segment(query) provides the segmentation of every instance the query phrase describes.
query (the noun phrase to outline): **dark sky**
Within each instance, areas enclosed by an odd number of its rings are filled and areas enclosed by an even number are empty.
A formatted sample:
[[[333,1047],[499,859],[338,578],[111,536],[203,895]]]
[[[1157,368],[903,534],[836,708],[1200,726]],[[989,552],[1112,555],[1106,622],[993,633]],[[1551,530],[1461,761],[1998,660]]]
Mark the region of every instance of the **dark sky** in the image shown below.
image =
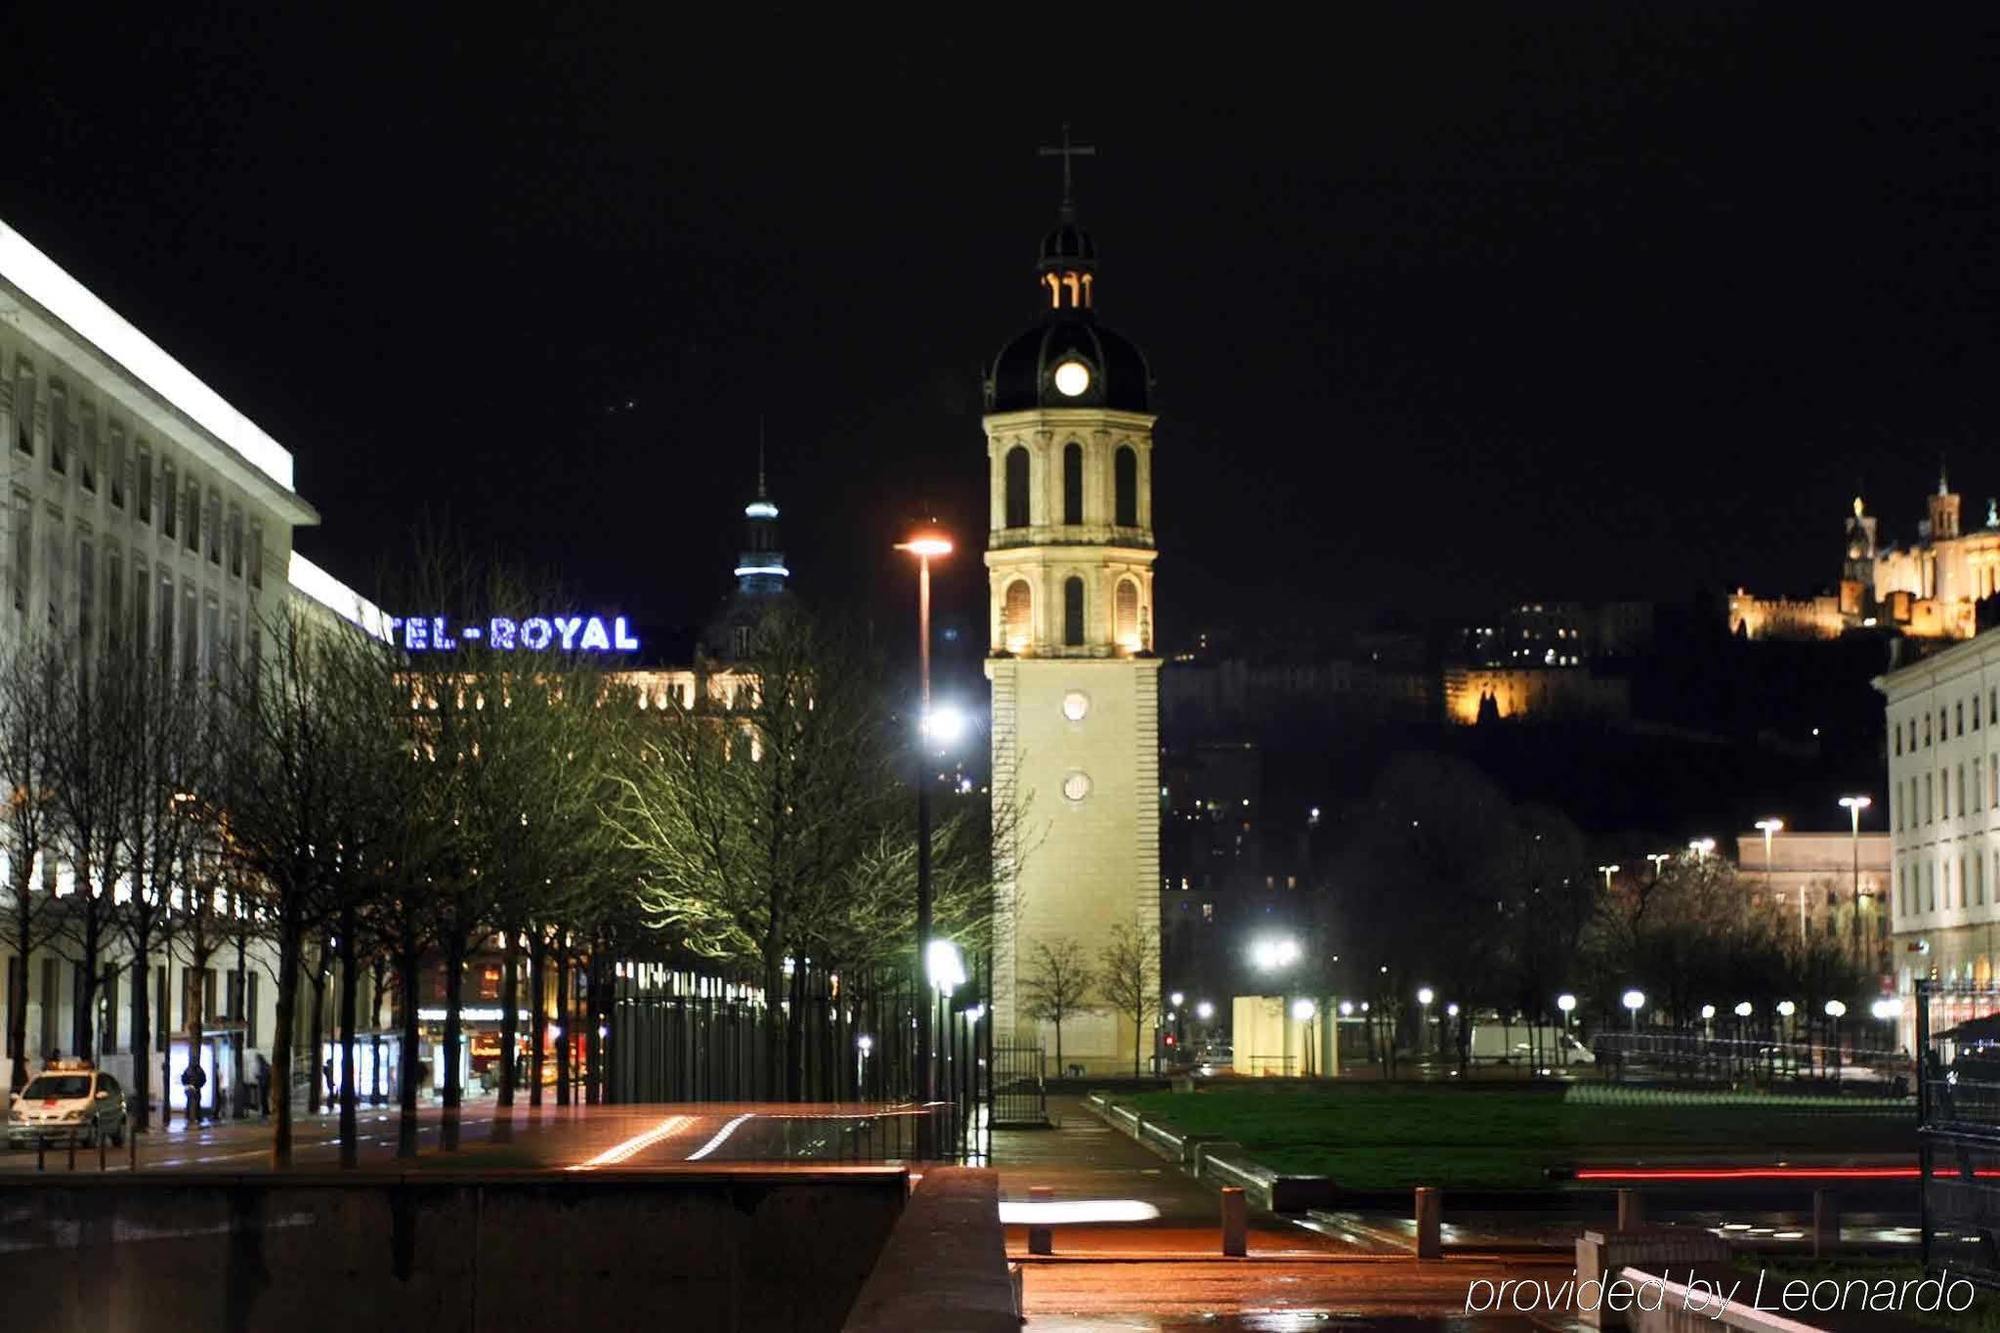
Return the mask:
[[[797,587],[813,597],[900,608],[910,591],[888,543],[928,503],[978,547],[985,520],[979,366],[1034,314],[1033,251],[1057,204],[1056,169],[1033,155],[1068,119],[1102,154],[1078,167],[1081,213],[1101,249],[1100,314],[1148,350],[1157,382],[1161,630],[1168,640],[1216,617],[1355,624],[1392,609],[1423,617],[1513,597],[1665,597],[1732,582],[1803,591],[1837,576],[1841,513],[1859,478],[1892,531],[1907,537],[1944,453],[1974,515],[2000,486],[1993,360],[1997,42],[1976,9],[1667,4],[1332,8],[1205,10],[1200,27],[1162,25],[1159,9],[987,7],[876,27],[745,7],[727,28],[694,25],[681,5],[593,9],[399,6],[393,17],[201,16],[177,5],[151,30],[71,4],[16,7],[0,91],[0,213],[295,451],[300,488],[325,517],[299,546],[359,585],[406,548],[412,524],[447,522],[650,622],[698,622],[725,589],[762,414]],[[985,585],[970,554],[941,597],[978,625]]]

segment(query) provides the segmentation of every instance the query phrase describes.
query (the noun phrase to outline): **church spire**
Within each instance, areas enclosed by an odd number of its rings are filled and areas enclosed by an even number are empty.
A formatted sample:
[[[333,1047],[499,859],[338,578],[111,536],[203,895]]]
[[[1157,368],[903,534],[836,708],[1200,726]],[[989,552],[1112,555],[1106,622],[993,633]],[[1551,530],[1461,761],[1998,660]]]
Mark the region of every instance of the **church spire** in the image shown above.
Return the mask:
[[[734,572],[742,595],[767,595],[784,591],[789,572],[784,563],[784,552],[779,548],[778,506],[768,498],[763,419],[760,414],[755,498],[745,506],[745,542]]]
[[[1087,232],[1077,224],[1072,163],[1077,156],[1095,157],[1096,147],[1072,143],[1068,123],[1064,124],[1061,145],[1039,147],[1038,157],[1061,157],[1063,169],[1063,190],[1057,226],[1043,238],[1037,268],[1037,281],[1047,312],[1088,312],[1094,305],[1095,245]]]

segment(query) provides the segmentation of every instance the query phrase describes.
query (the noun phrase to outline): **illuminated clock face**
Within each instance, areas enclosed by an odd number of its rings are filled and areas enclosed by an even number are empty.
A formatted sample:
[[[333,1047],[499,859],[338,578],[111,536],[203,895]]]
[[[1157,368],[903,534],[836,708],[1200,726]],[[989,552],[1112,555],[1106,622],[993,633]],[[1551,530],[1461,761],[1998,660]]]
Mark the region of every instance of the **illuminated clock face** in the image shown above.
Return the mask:
[[[1088,696],[1079,690],[1071,690],[1065,694],[1062,704],[1062,710],[1065,717],[1072,722],[1080,722],[1088,714],[1090,703]]]
[[[1074,398],[1081,396],[1090,388],[1091,374],[1089,367],[1081,361],[1072,359],[1059,364],[1054,373],[1054,385],[1063,396]]]
[[[1073,771],[1066,776],[1062,788],[1064,796],[1071,802],[1080,802],[1090,794],[1092,784],[1088,776],[1080,771]]]

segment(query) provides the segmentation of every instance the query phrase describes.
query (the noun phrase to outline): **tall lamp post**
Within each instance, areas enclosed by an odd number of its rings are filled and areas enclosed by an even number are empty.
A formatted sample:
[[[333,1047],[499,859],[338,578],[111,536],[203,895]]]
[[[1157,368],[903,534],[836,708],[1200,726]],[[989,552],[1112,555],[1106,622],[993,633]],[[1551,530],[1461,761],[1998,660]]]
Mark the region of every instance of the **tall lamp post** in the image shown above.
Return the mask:
[[[1612,877],[1622,868],[1617,863],[1597,865],[1597,870],[1604,875],[1607,894],[1612,890]]]
[[[917,747],[917,849],[916,992],[918,996],[916,1042],[913,1071],[918,1099],[928,1102],[934,1099],[932,1009],[928,966],[932,933],[931,814],[927,740],[930,720],[930,561],[947,556],[954,550],[951,540],[939,529],[927,525],[895,548],[917,556],[919,569],[920,738]]]
[[[1851,840],[1853,876],[1852,887],[1852,914],[1850,934],[1858,960],[1860,949],[1860,907],[1858,838],[1860,813],[1872,804],[1871,798],[1865,794],[1840,797],[1838,804],[1850,812],[1852,833]]]
[[[1765,856],[1764,861],[1764,875],[1767,891],[1771,890],[1774,882],[1772,872],[1773,846],[1773,835],[1785,828],[1782,820],[1774,816],[1757,821],[1754,826],[1763,834]],[[1806,943],[1807,927],[1805,886],[1801,884],[1799,892],[1799,929],[1802,949]]]

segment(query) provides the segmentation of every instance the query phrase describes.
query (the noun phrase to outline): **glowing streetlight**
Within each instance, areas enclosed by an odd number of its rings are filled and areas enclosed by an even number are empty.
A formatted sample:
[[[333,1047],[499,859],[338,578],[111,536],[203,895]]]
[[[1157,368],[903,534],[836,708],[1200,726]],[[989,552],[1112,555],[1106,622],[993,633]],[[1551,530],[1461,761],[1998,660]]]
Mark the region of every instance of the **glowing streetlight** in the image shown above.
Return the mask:
[[[1174,991],[1169,996],[1169,1003],[1173,1008],[1178,1009],[1183,1008],[1185,1001],[1185,997],[1183,992],[1179,991]]]
[[[1251,951],[1252,962],[1261,970],[1273,971],[1288,967],[1297,962],[1301,955],[1301,950],[1297,941],[1289,937],[1273,937],[1254,942]]]
[[[1339,1012],[1342,1017],[1351,1017],[1355,1011],[1355,1007],[1353,1001],[1340,1001],[1339,1008]]]
[[[1742,1001],[1735,1006],[1733,1011],[1739,1019],[1748,1019],[1754,1011],[1754,1006],[1748,1001]]]
[[[1716,844],[1712,837],[1702,837],[1690,841],[1687,848],[1695,854],[1698,861],[1705,860],[1706,856],[1714,850]]]
[[[1899,997],[1882,997],[1871,1003],[1871,1015],[1879,1020],[1892,1021],[1901,1017],[1902,1003]]]
[[[1858,954],[1860,935],[1860,910],[1861,894],[1859,886],[1859,821],[1862,811],[1870,807],[1872,800],[1867,794],[1842,796],[1837,803],[1849,811],[1851,817],[1852,887],[1851,939]]]
[[[1787,998],[1777,1003],[1776,1010],[1779,1015],[1786,1018],[1791,1018],[1796,1012],[1796,1004]]]
[[[920,718],[932,721],[930,678],[930,592],[932,560],[948,556],[953,548],[950,538],[934,526],[926,526],[895,548],[917,556],[919,568],[919,610]],[[930,967],[933,954],[932,917],[930,782],[926,780],[928,757],[919,753],[916,780],[918,813],[916,955]],[[924,1003],[917,1005],[917,1028],[913,1067],[917,1096],[928,1103],[935,1094],[932,1054],[933,1005]]]
[[[1291,1015],[1294,1020],[1301,1022],[1306,1022],[1312,1020],[1317,1012],[1315,1003],[1311,999],[1302,997],[1293,1001],[1291,1008]]]
[[[1825,1002],[1824,1011],[1827,1016],[1837,1020],[1843,1017],[1847,1011],[1847,1007],[1842,1000],[1831,999]]]
[[[935,748],[944,749],[955,745],[962,737],[967,729],[967,718],[961,710],[950,704],[940,704],[928,709],[923,717],[923,733]]]
[[[1420,1005],[1429,1006],[1435,999],[1435,991],[1430,986],[1423,986],[1416,992]]]
[[[1704,1004],[1701,1008],[1700,1015],[1704,1021],[1712,1020],[1716,1013],[1716,1006],[1712,1004]]]
[[[1657,881],[1662,865],[1673,858],[1671,853],[1654,853],[1646,855],[1646,859],[1652,864],[1655,881]]]
[[[1213,1018],[1215,1010],[1214,1005],[1208,1001],[1204,1000],[1198,1002],[1195,1008],[1196,1017],[1205,1022]]]
[[[1632,1030],[1636,1031],[1638,1014],[1647,1001],[1644,992],[1635,988],[1625,991],[1621,998],[1621,1003],[1628,1011]]]
[[[1571,1024],[1573,1013],[1577,1006],[1577,998],[1574,994],[1565,992],[1556,997],[1556,1004],[1559,1010],[1564,1016],[1564,1021],[1566,1029]]]
[[[1599,864],[1596,869],[1605,877],[1605,886],[1608,893],[1612,889],[1612,876],[1621,869],[1620,864]]]
[[[963,959],[956,945],[948,939],[933,939],[926,949],[926,970],[931,986],[941,993],[948,995],[967,980]]]

